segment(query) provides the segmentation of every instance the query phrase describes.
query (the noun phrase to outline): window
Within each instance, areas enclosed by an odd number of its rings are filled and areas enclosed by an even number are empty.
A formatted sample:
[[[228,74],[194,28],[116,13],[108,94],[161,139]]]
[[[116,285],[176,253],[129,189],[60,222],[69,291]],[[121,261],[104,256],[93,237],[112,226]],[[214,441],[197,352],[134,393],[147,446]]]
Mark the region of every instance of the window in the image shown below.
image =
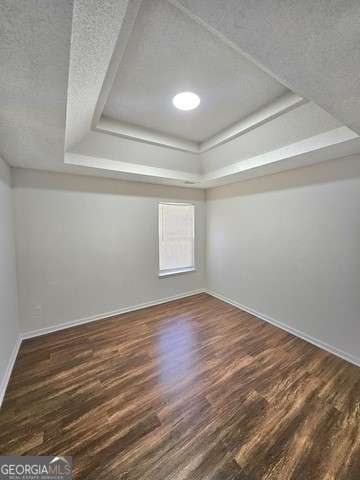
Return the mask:
[[[160,203],[159,208],[159,275],[163,276],[176,273],[194,270],[194,206],[190,204]]]

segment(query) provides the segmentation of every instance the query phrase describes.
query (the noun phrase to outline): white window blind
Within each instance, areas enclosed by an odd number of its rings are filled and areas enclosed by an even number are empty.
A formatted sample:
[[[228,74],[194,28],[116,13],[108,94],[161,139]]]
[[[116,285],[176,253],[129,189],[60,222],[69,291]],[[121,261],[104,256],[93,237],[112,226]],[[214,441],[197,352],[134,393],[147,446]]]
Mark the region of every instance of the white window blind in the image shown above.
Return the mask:
[[[159,266],[160,272],[168,272],[194,268],[194,206],[189,204],[171,204],[159,203]]]

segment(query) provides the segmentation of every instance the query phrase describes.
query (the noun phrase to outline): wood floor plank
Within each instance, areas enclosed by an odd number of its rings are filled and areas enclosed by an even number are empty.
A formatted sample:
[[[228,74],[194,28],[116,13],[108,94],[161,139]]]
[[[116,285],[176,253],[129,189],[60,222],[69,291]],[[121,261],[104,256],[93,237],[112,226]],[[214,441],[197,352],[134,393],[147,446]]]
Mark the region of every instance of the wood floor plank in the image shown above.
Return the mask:
[[[113,478],[127,480],[360,480],[360,369],[251,315],[206,294],[199,295],[75,327],[24,341],[19,352],[0,415],[0,453],[43,455],[73,455],[76,479],[97,480]]]

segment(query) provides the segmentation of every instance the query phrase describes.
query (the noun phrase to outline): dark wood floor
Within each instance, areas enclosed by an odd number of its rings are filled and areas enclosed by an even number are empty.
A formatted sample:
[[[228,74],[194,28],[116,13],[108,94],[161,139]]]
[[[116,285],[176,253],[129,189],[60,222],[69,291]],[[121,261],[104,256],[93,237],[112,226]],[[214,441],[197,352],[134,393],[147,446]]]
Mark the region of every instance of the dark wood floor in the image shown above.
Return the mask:
[[[208,480],[253,480],[258,479],[295,480],[360,480],[360,369],[208,295],[201,294],[189,298],[111,318],[25,341],[21,348],[0,415],[0,449],[1,453],[73,455],[77,479]]]

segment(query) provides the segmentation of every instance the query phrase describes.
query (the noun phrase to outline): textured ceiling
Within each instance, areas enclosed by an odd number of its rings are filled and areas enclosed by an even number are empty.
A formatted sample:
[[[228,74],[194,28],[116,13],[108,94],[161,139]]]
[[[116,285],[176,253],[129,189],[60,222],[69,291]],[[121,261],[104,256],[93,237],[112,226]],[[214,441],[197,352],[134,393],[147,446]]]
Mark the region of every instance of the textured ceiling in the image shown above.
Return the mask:
[[[71,0],[0,0],[0,154],[12,166],[78,173],[177,185],[193,185],[202,188],[328,160],[360,152],[360,136],[342,125],[347,124],[360,133],[360,96],[359,1],[345,0],[274,0],[270,2],[255,2],[247,0],[168,0],[75,0],[75,6]],[[211,150],[184,151],[181,147],[168,148],[154,141],[156,134],[150,134],[150,142],[128,139],[114,130],[112,134],[93,131],[115,79],[114,91],[129,111],[125,123],[149,121],[143,128],[169,128],[170,134],[199,140],[234,121],[286,91],[273,77],[298,94],[282,95],[275,103],[289,96],[311,99],[333,115],[336,120],[312,103],[302,105],[294,98],[290,99],[290,107],[265,109],[268,115],[251,115],[241,122],[241,136],[229,136]],[[171,98],[179,89],[195,89],[202,97],[201,109],[181,118],[181,112],[169,109]],[[166,80],[175,91],[168,90],[167,103],[154,113],[165,97],[156,90]],[[126,46],[139,6],[141,10],[127,52]],[[126,103],[121,100],[123,81],[128,89]],[[132,92],[140,92],[144,97],[133,99]],[[214,94],[208,102],[207,94],[211,90]],[[197,120],[196,113],[201,113],[201,120]]]
[[[70,148],[80,141],[85,134],[89,131],[96,104],[110,60],[112,56],[129,0],[101,0],[101,2],[92,0],[75,0],[74,4],[69,75],[69,85],[67,103],[67,116],[66,147]]]
[[[0,5],[0,127],[0,153],[11,165],[24,166],[38,165],[43,168],[54,162],[63,162],[64,156],[65,121],[68,67],[69,59],[73,1],[63,0],[59,2],[51,0],[1,0]]]
[[[139,11],[105,108],[104,115],[113,119],[184,139],[199,142],[206,140],[227,127],[261,108],[289,90],[242,56],[223,41],[166,0],[144,0]],[[195,91],[201,98],[200,107],[193,111],[182,112],[172,106],[172,97],[181,91]]]
[[[265,2],[250,0],[177,0],[194,15],[216,30],[291,89],[304,97],[314,101],[349,127],[360,133],[360,0],[273,0]]]

